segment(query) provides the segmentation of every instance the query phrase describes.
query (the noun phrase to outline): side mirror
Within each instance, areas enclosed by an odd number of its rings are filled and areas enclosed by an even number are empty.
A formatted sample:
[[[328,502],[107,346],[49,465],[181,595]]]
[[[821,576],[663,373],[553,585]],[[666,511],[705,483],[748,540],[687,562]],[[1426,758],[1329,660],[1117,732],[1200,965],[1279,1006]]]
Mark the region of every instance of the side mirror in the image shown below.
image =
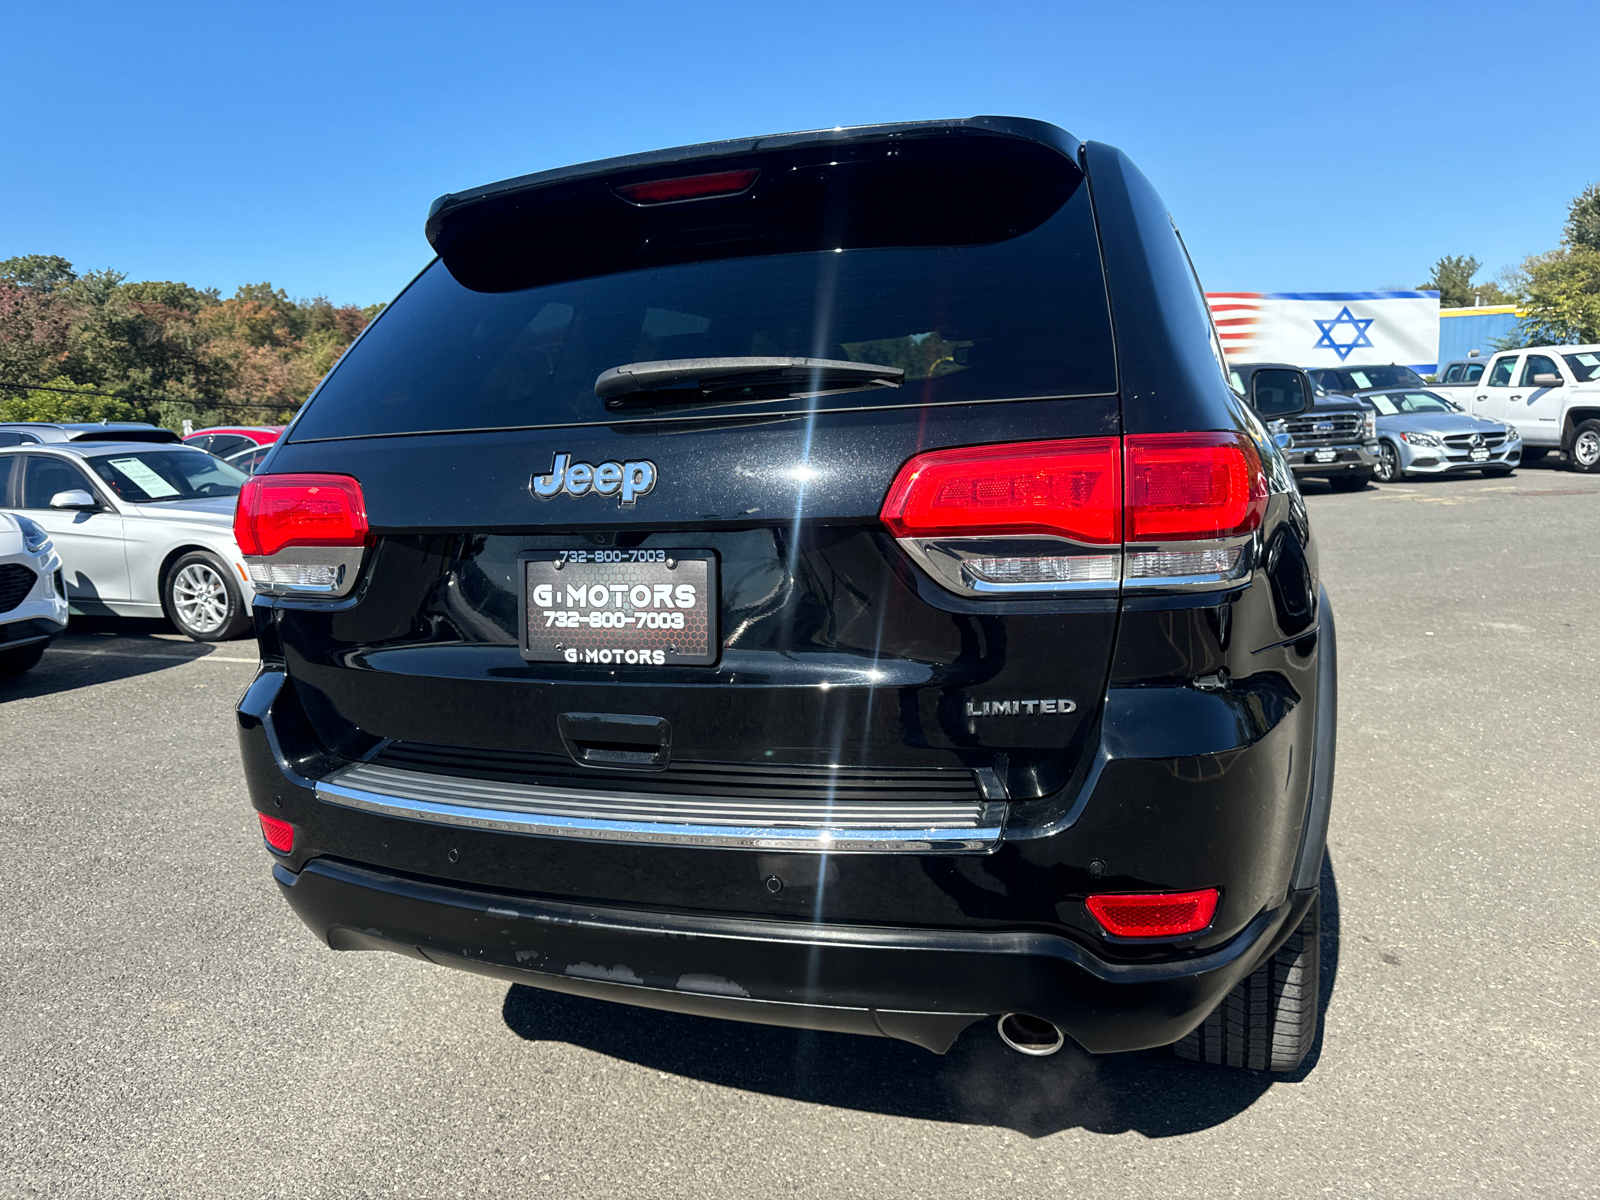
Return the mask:
[[[1303,371],[1287,368],[1262,368],[1251,376],[1249,401],[1260,417],[1269,421],[1304,413],[1312,404],[1312,391],[1309,378]]]
[[[98,501],[89,492],[82,490],[70,490],[57,493],[50,500],[49,507],[53,509],[72,510],[91,510],[100,508]]]
[[[1537,387],[1555,387],[1563,385],[1563,378],[1559,374],[1551,373],[1538,373],[1533,376],[1533,384]]]

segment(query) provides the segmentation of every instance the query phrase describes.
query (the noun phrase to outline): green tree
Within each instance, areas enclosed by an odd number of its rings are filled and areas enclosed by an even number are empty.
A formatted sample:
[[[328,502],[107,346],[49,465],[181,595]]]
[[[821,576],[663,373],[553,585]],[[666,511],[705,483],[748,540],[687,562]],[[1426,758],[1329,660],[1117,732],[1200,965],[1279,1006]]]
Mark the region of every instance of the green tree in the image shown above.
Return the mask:
[[[0,390],[0,421],[79,422],[112,421],[141,419],[143,415],[125,401],[111,397],[89,394],[94,389],[82,388],[62,375],[48,381],[45,386],[53,390],[33,389],[14,391]]]
[[[1570,249],[1600,250],[1600,184],[1591,184],[1569,205],[1569,214],[1563,230],[1562,243]]]
[[[0,282],[6,282],[48,293],[75,280],[77,276],[70,262],[57,255],[23,255],[0,261]]]
[[[1497,348],[1506,349],[1532,345],[1585,344],[1600,343],[1600,185],[1591,185],[1570,202],[1559,249],[1527,258],[1521,267],[1517,300],[1524,313],[1516,329]]]
[[[1481,266],[1480,260],[1470,256],[1443,256],[1434,264],[1430,277],[1418,285],[1418,290],[1437,290],[1440,294],[1440,307],[1464,307],[1472,304],[1474,296],[1471,280]]]
[[[1470,282],[1481,266],[1480,261],[1473,256],[1443,256],[1434,265],[1430,277],[1418,286],[1418,290],[1436,290],[1440,292],[1441,308],[1468,307],[1478,304],[1502,304],[1512,302],[1513,296],[1493,282],[1475,285]]]

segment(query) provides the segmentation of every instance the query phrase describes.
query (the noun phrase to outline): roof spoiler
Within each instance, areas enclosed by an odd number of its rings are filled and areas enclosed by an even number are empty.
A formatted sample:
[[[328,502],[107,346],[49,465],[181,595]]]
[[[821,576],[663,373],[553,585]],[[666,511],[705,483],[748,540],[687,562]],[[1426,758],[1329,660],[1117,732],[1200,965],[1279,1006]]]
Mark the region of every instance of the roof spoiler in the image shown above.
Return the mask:
[[[452,232],[474,209],[550,187],[604,177],[637,176],[641,180],[668,177],[683,166],[713,164],[717,161],[775,152],[901,139],[974,136],[1023,140],[1054,149],[1076,164],[1080,161],[1081,141],[1055,125],[1027,118],[996,116],[977,116],[960,119],[879,124],[718,141],[611,158],[529,174],[442,196],[432,202],[425,225],[425,235],[435,251],[443,254]]]

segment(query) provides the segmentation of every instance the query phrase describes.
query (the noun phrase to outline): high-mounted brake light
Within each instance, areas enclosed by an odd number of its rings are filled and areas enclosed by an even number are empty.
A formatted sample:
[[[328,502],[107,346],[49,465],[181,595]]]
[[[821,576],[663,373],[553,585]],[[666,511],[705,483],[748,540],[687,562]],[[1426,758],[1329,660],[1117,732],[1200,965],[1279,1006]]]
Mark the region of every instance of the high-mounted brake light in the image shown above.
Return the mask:
[[[625,199],[636,204],[645,205],[739,194],[747,190],[755,181],[759,173],[758,169],[750,168],[713,173],[619,185],[613,189]]]
[[[1166,433],[1128,436],[1125,440],[1127,489],[1126,534],[1127,541],[1171,541],[1220,538],[1252,532],[1262,522],[1267,502],[1266,478],[1256,448],[1244,435],[1237,433]]]
[[[292,852],[295,834],[294,828],[290,823],[258,812],[258,818],[264,838],[272,849],[283,854]]]
[[[1121,540],[1120,446],[1117,438],[1087,438],[934,451],[916,456],[903,467],[889,491],[880,514],[897,538],[960,537],[1006,535],[1056,536],[1098,545],[1111,545]]]
[[[1216,888],[1183,893],[1131,894],[1108,894],[1087,896],[1086,904],[1091,914],[1107,933],[1118,937],[1168,938],[1195,933],[1209,926],[1214,916],[1219,895]]]
[[[369,530],[360,483],[346,475],[255,475],[242,487],[235,512],[234,531],[239,547],[246,556],[271,556],[288,546],[349,547],[364,545]]]

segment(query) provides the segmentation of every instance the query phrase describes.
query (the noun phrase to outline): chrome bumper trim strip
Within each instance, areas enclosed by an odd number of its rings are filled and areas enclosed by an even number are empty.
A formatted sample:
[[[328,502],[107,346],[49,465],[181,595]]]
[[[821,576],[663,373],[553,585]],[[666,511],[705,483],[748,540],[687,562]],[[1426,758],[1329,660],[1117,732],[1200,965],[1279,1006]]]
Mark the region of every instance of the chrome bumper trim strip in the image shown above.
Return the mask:
[[[358,763],[316,783],[317,798],[327,803],[382,815],[470,829],[628,843],[839,852],[980,852],[993,849],[1001,839],[1004,804],[957,802],[890,802],[813,807],[811,824],[798,824],[797,804],[773,805],[791,824],[752,824],[746,814],[761,802],[702,801],[691,798],[570,791],[389,769]],[[885,824],[865,823],[874,812]],[[736,809],[719,819],[718,807]],[[612,809],[612,815],[597,815],[597,809]]]

